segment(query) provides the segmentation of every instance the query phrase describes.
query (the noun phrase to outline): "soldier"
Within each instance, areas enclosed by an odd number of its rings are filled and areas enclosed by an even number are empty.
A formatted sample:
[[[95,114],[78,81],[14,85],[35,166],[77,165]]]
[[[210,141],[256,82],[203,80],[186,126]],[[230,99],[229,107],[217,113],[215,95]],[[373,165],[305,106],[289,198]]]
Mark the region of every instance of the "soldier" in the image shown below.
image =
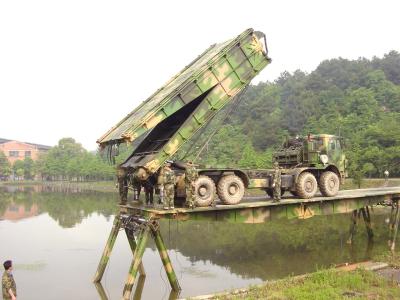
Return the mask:
[[[159,195],[158,205],[159,204],[164,204],[164,167],[160,168],[159,174],[157,178],[157,184]]]
[[[279,202],[281,198],[281,170],[280,170],[278,162],[275,162],[274,164],[274,168],[273,185],[272,183],[273,189],[273,202]]]
[[[8,260],[3,263],[3,265],[5,270],[2,277],[2,289],[3,299],[6,300],[16,300],[17,295],[16,290],[16,286],[12,273],[13,268],[12,265],[12,260]]]
[[[193,208],[195,207],[195,182],[198,178],[199,177],[198,173],[193,164],[191,161],[189,161],[186,168],[185,175],[185,179],[186,199],[186,206]]]
[[[133,191],[134,195],[133,200],[139,201],[140,194],[141,190],[141,183],[135,175],[132,175],[132,181]]]
[[[163,172],[164,195],[164,209],[174,209],[174,196],[175,180],[175,175],[174,171],[170,168],[171,164],[167,162],[168,163],[165,163],[162,173]]]
[[[146,203],[147,205],[154,204],[153,197],[154,189],[154,185],[151,179],[151,177],[150,177],[145,181],[144,186],[145,195]]]
[[[388,186],[389,172],[388,170],[385,170],[384,173],[385,180],[384,185],[385,187]]]
[[[118,168],[117,170],[118,186],[120,198],[120,204],[124,205],[127,203],[128,187],[128,182],[126,173],[122,168]]]

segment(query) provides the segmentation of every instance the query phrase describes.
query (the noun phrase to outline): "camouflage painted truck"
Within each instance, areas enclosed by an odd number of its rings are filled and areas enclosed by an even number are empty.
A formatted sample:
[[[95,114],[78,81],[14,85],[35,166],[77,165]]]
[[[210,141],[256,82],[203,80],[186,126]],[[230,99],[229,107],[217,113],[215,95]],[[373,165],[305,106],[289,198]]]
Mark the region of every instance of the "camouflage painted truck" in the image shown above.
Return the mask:
[[[115,156],[119,144],[126,143],[133,145],[133,152],[118,168],[119,190],[122,202],[126,201],[129,188],[134,187],[138,182],[144,184],[147,180],[156,183],[163,164],[168,160],[219,112],[223,107],[232,102],[239,93],[245,89],[259,72],[271,62],[268,54],[265,36],[260,32],[248,29],[235,38],[222,43],[211,46],[175,76],[106,133],[97,141],[102,149],[111,157]],[[196,183],[196,206],[209,206],[216,200],[216,194],[223,203],[234,204],[241,201],[245,188],[261,188],[270,193],[271,179],[271,170],[244,170],[228,168],[217,168],[213,169],[199,169],[200,176]],[[293,170],[283,172],[282,188],[292,191],[304,197],[312,197],[312,192],[304,193],[297,191],[295,187],[299,178],[306,186],[314,182],[309,175],[306,180],[300,171],[301,165],[291,169],[292,163],[283,166]],[[176,193],[177,201],[185,196],[184,179],[185,163],[174,163],[173,167],[177,176]],[[327,177],[322,170],[319,162],[309,164],[309,169],[302,169],[313,175],[316,180]],[[325,170],[334,172],[341,178],[340,171],[324,165]]]

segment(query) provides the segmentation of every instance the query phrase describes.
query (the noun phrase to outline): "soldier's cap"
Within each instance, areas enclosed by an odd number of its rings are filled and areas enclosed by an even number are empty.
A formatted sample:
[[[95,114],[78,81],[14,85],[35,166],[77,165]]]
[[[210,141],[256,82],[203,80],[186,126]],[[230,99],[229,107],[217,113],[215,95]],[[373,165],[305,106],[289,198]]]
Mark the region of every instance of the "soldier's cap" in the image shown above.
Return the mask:
[[[12,261],[10,260],[6,260],[3,264],[5,270],[8,270],[11,266],[12,268]]]

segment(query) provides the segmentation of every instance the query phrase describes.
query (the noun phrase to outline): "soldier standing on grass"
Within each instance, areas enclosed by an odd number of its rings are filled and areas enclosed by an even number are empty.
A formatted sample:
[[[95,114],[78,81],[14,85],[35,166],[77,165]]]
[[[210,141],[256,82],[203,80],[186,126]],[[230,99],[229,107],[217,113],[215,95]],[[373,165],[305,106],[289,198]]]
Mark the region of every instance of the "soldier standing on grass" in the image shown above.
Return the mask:
[[[16,300],[17,293],[16,292],[16,285],[12,272],[13,269],[11,260],[6,260],[3,264],[5,270],[2,277],[2,289],[3,299],[6,300]]]
[[[273,202],[279,202],[281,198],[281,170],[279,167],[279,166],[278,162],[275,162],[274,167],[274,171],[273,182],[272,187],[273,185]]]
[[[174,171],[170,168],[171,164],[167,162],[164,166],[162,173],[163,173],[164,194],[164,209],[174,209],[174,198],[175,180],[176,180]]]
[[[186,206],[192,208],[196,207],[195,206],[195,182],[198,178],[199,177],[198,173],[193,164],[190,160],[187,164],[185,174],[185,179],[186,199]]]

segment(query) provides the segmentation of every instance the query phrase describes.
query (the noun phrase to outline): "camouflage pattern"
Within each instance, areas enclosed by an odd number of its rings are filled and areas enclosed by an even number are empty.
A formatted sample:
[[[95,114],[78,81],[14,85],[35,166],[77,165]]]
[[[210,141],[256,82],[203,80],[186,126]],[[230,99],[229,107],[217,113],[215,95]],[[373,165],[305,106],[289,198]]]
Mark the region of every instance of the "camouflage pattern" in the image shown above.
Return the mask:
[[[274,173],[272,187],[273,185],[273,197],[274,201],[279,201],[281,198],[281,175],[282,173],[278,163],[275,163],[274,166]]]
[[[185,180],[186,200],[186,205],[189,207],[193,208],[195,204],[195,181],[198,179],[199,175],[193,164],[189,163],[186,168],[185,175]]]
[[[279,163],[279,165],[287,168],[291,168],[295,167],[299,168],[306,167],[314,167],[322,170],[328,168],[332,168],[336,169],[343,183],[344,178],[347,177],[346,170],[347,161],[343,151],[342,138],[332,135],[325,134],[311,135],[311,134],[305,137],[298,137],[286,141],[281,149],[275,152],[273,156],[274,161]],[[322,160],[326,159],[325,164]]]
[[[348,191],[344,191],[333,197],[316,197],[308,199],[289,199],[275,203],[266,201],[248,202],[235,205],[217,205],[215,208],[211,207],[201,207],[194,210],[187,208],[177,208],[173,211],[165,211],[143,208],[138,208],[128,207],[127,212],[131,214],[138,214],[148,218],[160,218],[180,220],[213,221],[219,221],[239,223],[263,223],[275,219],[305,219],[320,215],[327,215],[345,213],[350,213],[354,210],[381,203],[394,201],[400,197],[400,187],[391,187],[393,188],[369,189]]]
[[[166,273],[171,286],[174,291],[180,291],[181,289],[177,278],[168,254],[167,249],[162,238],[160,230],[157,227],[157,230],[153,230],[153,234],[156,246],[160,255]]]
[[[164,194],[164,208],[170,208],[168,209],[174,208],[174,204],[175,186],[176,180],[174,171],[167,165],[164,167],[163,174]]]
[[[104,250],[97,269],[93,282],[100,282],[102,278],[110,257],[110,255],[121,227],[121,220],[120,215],[116,215],[114,219],[113,226],[108,239]]]
[[[151,130],[144,140],[138,143],[131,156],[121,165],[125,168],[142,169],[146,171],[148,176],[156,172],[162,165],[168,159],[219,111],[247,86],[250,82],[270,61],[267,55],[266,45],[262,42],[263,34],[252,29],[248,29],[237,37],[224,43],[213,45],[166,84],[98,140],[100,147],[104,148],[118,143],[127,142],[131,143],[144,134]],[[165,128],[176,128],[167,133]],[[170,123],[177,119],[182,120],[177,123]],[[173,118],[177,113],[180,118]],[[146,180],[145,174],[141,180]]]
[[[146,244],[149,236],[153,237],[156,245],[169,281],[172,289],[175,291],[179,291],[181,289],[177,278],[168,254],[166,247],[162,239],[158,221],[147,220],[145,223],[141,223],[141,228],[138,234],[137,243],[135,246],[134,256],[130,267],[127,279],[125,285],[123,293],[123,299],[130,299],[132,289],[138,272],[140,272],[140,267],[142,264],[142,259],[144,252],[146,248]]]
[[[16,284],[12,274],[11,274],[6,271],[4,271],[2,278],[2,289],[3,299],[12,299],[10,294],[9,293],[9,289],[11,289],[15,297],[17,296],[16,289]]]
[[[142,258],[145,250],[147,241],[149,236],[150,228],[149,226],[146,226],[139,232],[137,246],[135,250],[133,259],[129,269],[128,276],[125,285],[123,293],[123,299],[127,299],[126,300],[130,299],[131,292],[138,272],[139,272],[139,269],[142,262]]]

